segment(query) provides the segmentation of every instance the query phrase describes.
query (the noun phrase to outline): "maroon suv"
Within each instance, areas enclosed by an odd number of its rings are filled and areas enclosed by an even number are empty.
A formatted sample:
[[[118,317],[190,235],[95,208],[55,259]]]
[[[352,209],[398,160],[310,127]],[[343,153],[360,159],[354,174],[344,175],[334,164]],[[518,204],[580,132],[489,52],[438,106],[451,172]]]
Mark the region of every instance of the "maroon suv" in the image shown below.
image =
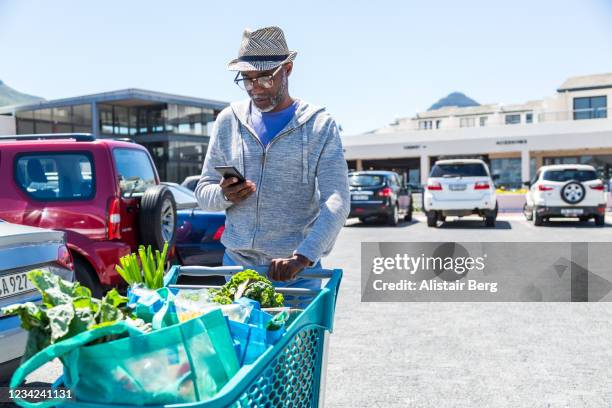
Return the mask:
[[[162,248],[164,241],[168,241],[172,249],[175,240],[176,204],[173,196],[168,188],[160,184],[158,175],[151,157],[144,147],[134,143],[105,139],[97,139],[87,134],[54,135],[40,135],[0,136],[0,218],[9,222],[66,231],[67,244],[74,259],[76,279],[93,290],[94,295],[101,295],[106,287],[121,285],[122,281],[114,269],[120,257],[133,251],[141,244],[150,244],[155,248]]]

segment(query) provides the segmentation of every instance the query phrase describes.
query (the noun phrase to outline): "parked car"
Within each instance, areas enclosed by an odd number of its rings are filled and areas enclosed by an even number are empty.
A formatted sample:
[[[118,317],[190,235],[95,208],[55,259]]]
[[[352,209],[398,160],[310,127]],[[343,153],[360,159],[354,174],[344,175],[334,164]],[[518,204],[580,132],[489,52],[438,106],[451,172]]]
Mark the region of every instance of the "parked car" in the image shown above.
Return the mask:
[[[177,205],[177,235],[175,244],[176,254],[176,261],[182,265],[199,265],[214,266],[221,265],[225,248],[220,240],[225,228],[225,213],[205,211],[199,209],[194,193],[190,190],[176,183],[162,182],[163,185],[167,186],[174,195]]]
[[[592,218],[597,226],[603,226],[605,222],[606,199],[605,186],[602,180],[598,178],[595,168],[588,165],[552,165],[541,167],[537,172],[532,182],[528,182],[529,190],[526,195],[526,202],[524,208],[526,219],[532,221],[534,225],[539,226],[551,218],[572,217],[577,217],[580,221],[585,222]]]
[[[438,160],[431,170],[423,197],[423,202],[428,226],[433,227],[437,226],[438,221],[445,221],[447,216],[456,216],[460,217],[475,214],[483,217],[487,227],[495,226],[498,209],[494,184],[488,167],[484,161],[476,159],[456,159],[452,160]]]
[[[390,171],[359,171],[348,173],[349,185],[351,197],[351,210],[348,218],[357,217],[363,222],[370,218],[376,218],[383,219],[388,224],[393,226],[397,225],[401,216],[407,221],[412,220],[412,214],[413,208],[410,190],[403,184],[398,174]]]
[[[201,177],[200,175],[196,175],[192,176],[187,176],[181,184],[181,186],[182,186],[192,191],[195,191],[195,189]]]
[[[66,280],[73,281],[73,261],[66,245],[64,232],[13,224],[0,220],[0,309],[14,304],[28,302],[40,302],[41,298],[40,294],[25,276],[31,270],[44,268]],[[18,316],[4,316],[0,313],[0,374],[0,381],[6,381],[18,365],[20,359],[24,352],[28,334],[20,326],[20,320]]]
[[[151,157],[145,147],[134,143],[96,138],[87,134],[54,134],[41,135],[0,136],[0,217],[10,222],[65,231],[68,246],[74,260],[76,278],[84,285],[90,288],[95,296],[101,296],[105,288],[124,284],[114,268],[120,257],[136,250],[140,244],[151,245],[155,248],[162,248],[164,241],[168,241],[172,249],[176,236],[176,204],[173,196],[166,186],[160,185],[159,178]]]

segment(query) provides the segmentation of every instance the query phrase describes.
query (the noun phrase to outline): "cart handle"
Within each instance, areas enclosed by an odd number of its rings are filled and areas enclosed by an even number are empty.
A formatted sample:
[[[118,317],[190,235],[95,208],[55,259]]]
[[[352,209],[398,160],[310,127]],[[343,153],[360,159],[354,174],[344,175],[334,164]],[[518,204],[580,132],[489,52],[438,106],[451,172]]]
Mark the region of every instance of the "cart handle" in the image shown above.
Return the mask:
[[[297,296],[315,296],[322,291],[318,290],[304,288],[294,287],[278,287],[274,289],[278,293]],[[203,289],[218,289],[221,287],[216,285],[186,285],[170,284],[167,288],[174,289],[196,289],[194,290]]]
[[[183,266],[172,268],[164,278],[164,285],[167,286],[175,283],[179,275],[192,276],[231,276],[246,269],[250,269],[254,270],[260,274],[267,276],[268,266],[262,266],[249,267],[235,266],[208,267],[204,266]],[[333,272],[332,270],[316,268],[307,268],[298,273],[297,278],[316,279],[328,279],[332,278]]]

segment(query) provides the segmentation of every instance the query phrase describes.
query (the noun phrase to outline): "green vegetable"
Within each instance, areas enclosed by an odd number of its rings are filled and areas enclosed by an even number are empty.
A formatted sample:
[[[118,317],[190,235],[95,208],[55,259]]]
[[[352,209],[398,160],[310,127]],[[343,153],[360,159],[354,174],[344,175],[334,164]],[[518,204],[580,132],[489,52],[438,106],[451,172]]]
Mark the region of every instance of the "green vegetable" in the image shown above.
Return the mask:
[[[288,321],[289,317],[289,313],[286,311],[282,311],[274,316],[268,323],[266,327],[267,330],[274,331],[278,330]]]
[[[269,280],[255,271],[249,269],[236,274],[223,286],[219,289],[214,289],[210,291],[212,297],[214,302],[222,304],[229,304],[243,296],[258,301],[262,307],[278,307],[283,305],[284,299],[282,294],[276,293],[273,285]]]
[[[136,254],[126,255],[120,259],[120,265],[116,265],[116,269],[120,276],[130,285],[142,283],[148,288],[154,290],[163,287],[163,279],[165,272],[165,266],[168,249],[168,242],[164,242],[164,247],[161,253],[157,250],[155,252],[155,258],[151,246],[145,247],[141,245],[138,250],[138,258]]]
[[[35,270],[28,273],[27,277],[42,294],[42,304],[38,305],[30,302],[22,304],[11,305],[2,309],[3,315],[16,315],[20,317],[22,327],[29,332],[25,353],[22,359],[27,359],[49,345],[74,336],[79,333],[104,325],[113,324],[120,320],[125,320],[126,316],[122,310],[127,302],[127,298],[120,295],[114,288],[101,299],[91,298],[91,291],[77,282],[71,282],[65,281],[48,271],[42,270]],[[135,325],[143,326],[144,322],[133,321]],[[96,342],[103,342],[111,339],[102,339]]]

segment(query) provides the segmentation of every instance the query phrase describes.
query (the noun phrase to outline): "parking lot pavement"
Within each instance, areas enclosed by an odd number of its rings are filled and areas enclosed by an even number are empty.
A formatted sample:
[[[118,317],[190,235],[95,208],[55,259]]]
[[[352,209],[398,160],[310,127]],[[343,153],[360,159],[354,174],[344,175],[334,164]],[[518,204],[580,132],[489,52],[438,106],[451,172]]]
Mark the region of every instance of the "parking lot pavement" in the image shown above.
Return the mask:
[[[548,226],[535,227],[518,214],[501,215],[495,229],[485,228],[482,222],[475,218],[429,229],[423,216],[394,228],[376,224],[366,225],[350,220],[343,230],[325,265],[345,269],[337,307],[335,330],[331,338],[326,393],[327,407],[612,407],[612,353],[609,348],[612,335],[612,305],[602,303],[360,303],[360,241],[611,241],[612,223],[603,227],[560,220]]]

